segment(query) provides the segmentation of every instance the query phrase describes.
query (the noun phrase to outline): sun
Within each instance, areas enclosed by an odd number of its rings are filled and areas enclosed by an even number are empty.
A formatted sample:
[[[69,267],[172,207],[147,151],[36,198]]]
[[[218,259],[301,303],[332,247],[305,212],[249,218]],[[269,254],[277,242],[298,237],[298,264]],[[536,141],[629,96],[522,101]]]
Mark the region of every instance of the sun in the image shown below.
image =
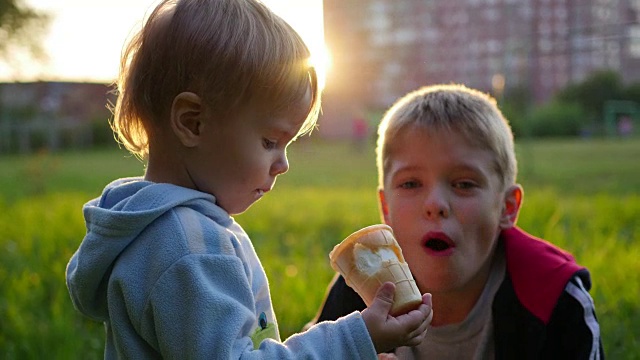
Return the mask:
[[[330,54],[326,45],[325,45],[323,41],[316,44],[309,44],[311,55],[309,61],[316,71],[317,76],[320,89],[323,90],[325,86],[326,82],[326,78],[331,66],[331,59]]]
[[[322,0],[262,0],[273,11],[280,16],[292,26],[305,42],[311,53],[311,57],[309,60],[316,69],[319,85],[324,89],[327,73],[330,67],[330,56],[324,41],[323,5]]]

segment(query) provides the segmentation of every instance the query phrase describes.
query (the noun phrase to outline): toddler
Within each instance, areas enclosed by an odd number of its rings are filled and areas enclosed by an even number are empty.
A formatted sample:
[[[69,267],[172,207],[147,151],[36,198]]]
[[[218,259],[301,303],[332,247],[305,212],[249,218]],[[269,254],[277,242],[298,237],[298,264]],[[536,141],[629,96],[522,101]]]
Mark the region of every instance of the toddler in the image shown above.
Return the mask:
[[[320,104],[320,92],[315,72],[308,62],[309,50],[295,31],[257,0],[164,0],[158,5],[123,53],[113,127],[122,145],[146,161],[145,177],[120,179],[108,184],[100,197],[84,205],[87,234],[67,266],[67,285],[75,307],[82,313],[106,325],[105,359],[185,358],[267,358],[272,359],[303,358],[376,358],[376,354],[401,345],[413,346],[423,341],[430,318],[430,297],[426,293],[419,309],[394,318],[388,315],[393,299],[393,283],[382,285],[372,306],[281,341],[265,272],[249,238],[232,216],[243,212],[273,188],[277,177],[289,169],[286,152],[289,143],[314,128]]]

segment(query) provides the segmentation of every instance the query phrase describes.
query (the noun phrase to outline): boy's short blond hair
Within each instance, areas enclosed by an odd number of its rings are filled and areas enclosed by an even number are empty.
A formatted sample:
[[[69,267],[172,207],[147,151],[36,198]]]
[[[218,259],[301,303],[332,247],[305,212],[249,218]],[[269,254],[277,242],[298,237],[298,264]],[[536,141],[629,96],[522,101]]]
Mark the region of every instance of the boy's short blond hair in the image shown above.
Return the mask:
[[[120,75],[117,82],[118,98],[115,106],[112,127],[119,140],[129,151],[143,158],[148,155],[149,138],[154,128],[168,123],[167,119],[174,98],[182,92],[193,92],[202,98],[204,103],[218,117],[222,119],[242,106],[258,106],[269,115],[277,114],[304,97],[310,86],[312,99],[307,118],[298,135],[310,132],[315,126],[320,106],[320,92],[316,72],[309,62],[310,52],[300,36],[282,19],[257,0],[163,0],[149,16],[141,30],[130,40],[122,55]]]
[[[399,133],[408,129],[423,129],[432,134],[444,131],[443,137],[449,131],[460,134],[470,143],[494,154],[495,162],[495,169],[502,181],[503,186],[515,184],[517,172],[517,163],[515,154],[513,136],[510,126],[497,106],[496,100],[489,95],[462,85],[451,84],[428,86],[409,93],[396,102],[385,114],[379,126],[376,152],[380,188],[384,186],[384,177],[388,170],[389,164],[389,153]]]

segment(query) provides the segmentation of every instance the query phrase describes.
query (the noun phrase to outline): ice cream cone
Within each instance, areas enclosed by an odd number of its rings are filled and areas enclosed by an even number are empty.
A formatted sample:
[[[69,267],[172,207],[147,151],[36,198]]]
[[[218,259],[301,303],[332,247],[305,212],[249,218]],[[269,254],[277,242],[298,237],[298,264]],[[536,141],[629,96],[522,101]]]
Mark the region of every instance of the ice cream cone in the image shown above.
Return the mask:
[[[393,235],[392,229],[388,225],[378,224],[366,227],[350,235],[334,248],[329,255],[332,268],[342,274],[347,284],[355,290],[368,306],[372,303],[379,287],[385,282],[393,282],[396,286],[393,305],[390,314],[396,316],[407,312],[418,307],[422,302],[422,298],[400,248]]]

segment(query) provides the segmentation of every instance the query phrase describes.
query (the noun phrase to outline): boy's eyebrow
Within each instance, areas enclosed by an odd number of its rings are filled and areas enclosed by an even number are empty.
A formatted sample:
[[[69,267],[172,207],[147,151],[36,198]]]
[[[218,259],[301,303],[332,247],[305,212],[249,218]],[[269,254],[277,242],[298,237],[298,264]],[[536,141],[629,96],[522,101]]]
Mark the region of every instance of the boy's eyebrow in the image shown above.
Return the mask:
[[[484,173],[483,168],[484,167],[479,166],[474,163],[460,163],[462,164],[458,164],[454,167],[457,171],[457,169],[466,170],[468,170],[479,173]]]
[[[388,168],[388,171],[386,171],[386,174],[392,177],[396,176],[403,173],[421,170],[424,166],[412,165],[404,165],[406,166],[400,165],[402,166],[396,167],[392,166]]]
[[[474,163],[469,163],[464,162],[452,165],[450,170],[459,171],[469,171],[483,175],[487,175],[487,171],[483,167],[479,166]],[[398,167],[390,167],[386,174],[392,175],[392,176],[406,172],[419,171],[426,169],[426,167],[421,165],[412,165],[414,164],[402,165],[402,164]]]

